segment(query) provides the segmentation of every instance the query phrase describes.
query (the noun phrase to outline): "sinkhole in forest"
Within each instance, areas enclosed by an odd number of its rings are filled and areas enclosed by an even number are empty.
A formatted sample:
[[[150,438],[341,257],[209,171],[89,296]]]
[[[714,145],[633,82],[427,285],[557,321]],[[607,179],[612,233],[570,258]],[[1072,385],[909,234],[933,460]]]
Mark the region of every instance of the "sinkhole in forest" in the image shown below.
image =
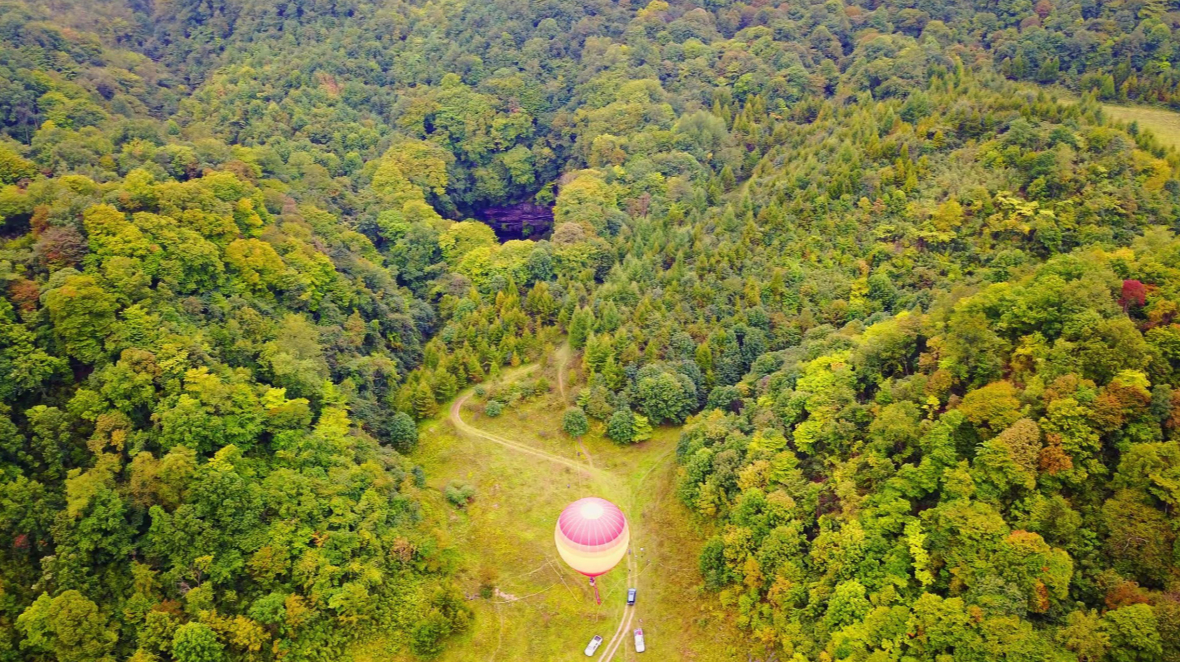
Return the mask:
[[[540,239],[548,236],[552,230],[554,219],[553,208],[532,202],[522,202],[511,204],[491,205],[473,209],[473,218],[491,226],[501,243],[516,239]]]

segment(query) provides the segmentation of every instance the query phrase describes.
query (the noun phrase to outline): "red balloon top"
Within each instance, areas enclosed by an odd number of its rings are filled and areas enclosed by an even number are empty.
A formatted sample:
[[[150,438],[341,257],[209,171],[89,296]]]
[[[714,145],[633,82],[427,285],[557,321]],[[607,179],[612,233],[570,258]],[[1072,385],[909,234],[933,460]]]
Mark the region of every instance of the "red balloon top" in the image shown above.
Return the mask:
[[[626,529],[626,520],[620,509],[609,501],[596,497],[586,497],[571,504],[564,509],[558,520],[558,530],[574,545],[588,551],[617,539]]]

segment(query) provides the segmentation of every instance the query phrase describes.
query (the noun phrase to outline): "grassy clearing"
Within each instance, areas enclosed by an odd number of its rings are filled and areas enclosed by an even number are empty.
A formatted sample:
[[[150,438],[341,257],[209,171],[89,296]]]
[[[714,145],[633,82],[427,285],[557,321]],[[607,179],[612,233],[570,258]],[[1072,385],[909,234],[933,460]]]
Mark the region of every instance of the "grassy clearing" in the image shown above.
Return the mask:
[[[1140,128],[1151,132],[1163,145],[1180,150],[1180,113],[1159,107],[1109,104],[1103,103],[1102,108],[1109,117],[1123,123],[1137,122]],[[1055,87],[1050,89],[1051,93],[1064,103],[1075,103],[1079,97],[1066,90]]]
[[[1140,128],[1148,130],[1164,145],[1180,150],[1180,113],[1162,108],[1139,106],[1126,106],[1107,104],[1103,104],[1103,108],[1112,118],[1126,123],[1137,122]]]
[[[425,428],[415,459],[425,467],[432,487],[440,489],[453,479],[474,484],[478,494],[464,512],[447,505],[440,495],[427,504],[433,515],[446,520],[465,569],[459,579],[476,613],[472,629],[451,641],[441,661],[586,660],[581,650],[595,633],[609,640],[621,621],[627,585],[624,564],[598,580],[604,604],[597,606],[585,578],[564,566],[553,547],[553,528],[557,514],[566,504],[583,496],[598,495],[620,504],[633,524],[632,550],[639,565],[639,599],[633,627],[644,628],[649,652],[637,656],[629,635],[614,660],[679,660],[705,662],[742,659],[740,638],[712,595],[698,593],[697,554],[707,532],[698,530],[674,495],[676,468],[674,451],[679,429],[660,428],[649,442],[620,448],[594,431],[582,441],[597,471],[573,469],[483,440],[459,434],[445,418]],[[467,402],[462,419],[478,428],[562,457],[585,462],[578,445],[560,432],[560,419],[565,406],[557,392],[555,366],[542,367],[554,385],[551,393],[522,404],[495,419],[481,415],[482,403]],[[498,592],[491,598],[477,597],[481,583],[495,583]]]

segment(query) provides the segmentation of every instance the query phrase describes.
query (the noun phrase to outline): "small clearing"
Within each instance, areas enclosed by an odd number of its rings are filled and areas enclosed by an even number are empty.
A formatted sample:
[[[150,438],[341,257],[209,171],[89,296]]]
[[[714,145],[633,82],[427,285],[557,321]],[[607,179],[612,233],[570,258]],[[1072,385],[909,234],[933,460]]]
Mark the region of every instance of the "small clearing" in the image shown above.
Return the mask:
[[[524,402],[495,418],[486,417],[473,389],[460,394],[446,412],[446,417],[425,427],[416,457],[437,489],[453,479],[468,482],[477,488],[475,500],[460,512],[438,498],[428,502],[432,519],[450,521],[447,528],[462,571],[459,577],[464,594],[479,595],[481,585],[493,584],[492,598],[469,601],[476,613],[471,629],[449,641],[440,661],[586,660],[582,651],[594,634],[605,638],[595,660],[675,660],[709,662],[745,659],[740,635],[714,595],[703,592],[696,562],[701,545],[711,532],[695,522],[675,497],[677,427],[660,428],[649,441],[623,448],[605,439],[599,423],[581,440],[573,441],[561,433],[561,415],[581,381],[567,345],[560,347],[546,367],[530,365],[506,372],[501,381],[539,376],[538,369],[556,386],[549,394]],[[598,580],[603,603],[597,606],[587,579],[563,564],[552,543],[555,520],[563,507],[578,498],[595,494],[617,503],[628,517],[632,532],[632,549],[621,564]],[[641,656],[634,652],[633,629],[643,627],[649,651]],[[633,586],[640,590],[636,607],[625,606],[626,591]]]

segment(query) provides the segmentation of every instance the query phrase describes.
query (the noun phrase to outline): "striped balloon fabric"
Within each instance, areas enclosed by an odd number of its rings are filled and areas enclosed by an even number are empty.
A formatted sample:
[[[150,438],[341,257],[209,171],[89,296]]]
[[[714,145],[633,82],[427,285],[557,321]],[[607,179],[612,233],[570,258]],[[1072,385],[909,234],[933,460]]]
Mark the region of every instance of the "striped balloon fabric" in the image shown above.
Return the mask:
[[[579,572],[591,578],[604,574],[616,565],[625,555],[629,542],[629,531],[627,522],[621,510],[613,503],[597,497],[587,497],[574,502],[565,508],[558,519],[555,534],[556,545],[561,556],[566,563]]]

